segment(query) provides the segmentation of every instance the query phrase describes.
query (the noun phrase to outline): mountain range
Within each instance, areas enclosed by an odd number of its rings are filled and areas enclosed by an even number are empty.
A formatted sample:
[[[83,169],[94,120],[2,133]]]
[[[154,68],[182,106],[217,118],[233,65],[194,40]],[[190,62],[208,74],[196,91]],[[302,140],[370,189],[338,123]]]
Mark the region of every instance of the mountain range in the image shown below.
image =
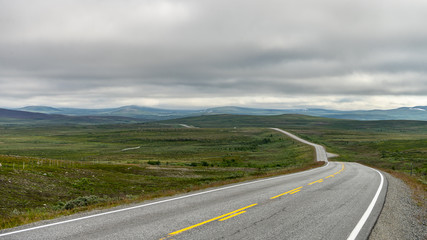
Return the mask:
[[[110,123],[143,122],[164,120],[195,116],[227,114],[238,115],[268,115],[297,114],[330,118],[360,120],[416,120],[427,121],[427,106],[405,107],[387,110],[367,110],[345,111],[322,109],[273,109],[247,108],[230,106],[204,109],[200,110],[172,110],[144,107],[136,106],[132,105],[115,108],[92,109],[74,108],[57,108],[46,106],[31,106],[15,109],[0,109],[0,122],[7,122],[16,119],[28,121],[31,120],[51,122],[92,123]]]

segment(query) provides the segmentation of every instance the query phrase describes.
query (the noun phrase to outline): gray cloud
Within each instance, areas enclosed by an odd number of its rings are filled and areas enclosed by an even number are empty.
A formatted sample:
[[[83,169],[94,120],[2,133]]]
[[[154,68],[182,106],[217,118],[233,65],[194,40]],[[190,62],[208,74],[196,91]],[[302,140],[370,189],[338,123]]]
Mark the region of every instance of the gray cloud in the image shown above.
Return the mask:
[[[319,99],[324,99],[324,107],[351,107],[355,106],[369,107],[371,103],[362,101],[359,96],[383,98],[383,105],[374,107],[385,108],[398,105],[390,96],[407,96],[413,100],[403,101],[400,105],[416,104],[421,106],[427,102],[427,33],[422,25],[427,21],[427,2],[420,0],[407,1],[399,0],[390,2],[365,0],[349,2],[335,0],[317,1],[284,1],[272,0],[260,2],[191,0],[175,1],[118,1],[114,0],[60,1],[47,0],[38,2],[0,0],[0,101],[5,105],[51,104],[53,98],[56,105],[88,105],[107,106],[111,104],[150,104],[154,106],[175,106],[178,101],[181,105],[203,106],[210,105],[217,99],[229,99],[224,104],[293,107],[298,105],[290,97],[297,98],[306,105],[316,105]],[[302,98],[312,98],[313,103]]]

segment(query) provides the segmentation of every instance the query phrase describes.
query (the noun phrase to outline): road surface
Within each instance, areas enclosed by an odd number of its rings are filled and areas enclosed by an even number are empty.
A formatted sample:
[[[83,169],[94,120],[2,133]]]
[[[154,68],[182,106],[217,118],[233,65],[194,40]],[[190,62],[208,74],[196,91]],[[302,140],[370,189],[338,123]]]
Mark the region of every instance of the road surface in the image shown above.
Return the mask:
[[[74,216],[3,231],[0,235],[0,239],[164,239],[292,239],[366,239],[380,213],[384,201],[387,184],[379,171],[354,163],[329,162],[323,167],[304,172],[242,183],[148,202],[138,205],[78,217]]]
[[[323,146],[318,144],[312,143],[301,138],[293,134],[278,128],[271,128],[271,129],[282,133],[294,139],[303,143],[311,146],[314,147],[316,154],[316,160],[319,161],[328,162],[328,154]]]

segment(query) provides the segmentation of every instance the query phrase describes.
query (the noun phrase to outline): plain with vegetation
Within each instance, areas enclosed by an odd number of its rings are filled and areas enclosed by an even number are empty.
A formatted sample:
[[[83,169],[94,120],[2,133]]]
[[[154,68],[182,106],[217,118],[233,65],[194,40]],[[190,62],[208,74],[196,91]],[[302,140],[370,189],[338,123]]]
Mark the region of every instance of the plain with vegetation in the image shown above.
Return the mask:
[[[420,204],[425,204],[427,161],[427,121],[363,121],[331,119],[299,115],[257,116],[214,115],[171,120],[153,123],[105,124],[0,124],[0,204],[0,228],[7,228],[27,223],[96,208],[110,207],[125,203],[131,203],[239,181],[302,170],[323,165],[315,162],[313,149],[269,128],[276,127],[289,131],[305,139],[325,146],[329,152],[338,154],[337,161],[353,161],[382,169],[398,175],[418,189],[417,195]],[[179,124],[197,127],[186,128]]]
[[[37,126],[0,126],[1,133],[0,154],[0,201],[1,229],[89,209],[139,201],[237,181],[313,167],[320,165],[313,162],[313,149],[272,130],[260,128],[184,128],[177,124],[125,124],[121,125],[79,125],[69,126],[59,125]]]

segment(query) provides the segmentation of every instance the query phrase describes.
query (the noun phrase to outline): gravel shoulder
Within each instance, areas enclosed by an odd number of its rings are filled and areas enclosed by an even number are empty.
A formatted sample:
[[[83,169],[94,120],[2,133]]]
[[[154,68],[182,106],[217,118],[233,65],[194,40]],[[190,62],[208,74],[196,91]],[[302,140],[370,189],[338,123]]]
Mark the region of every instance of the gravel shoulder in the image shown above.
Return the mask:
[[[427,213],[425,207],[418,206],[412,197],[412,190],[401,180],[392,176],[388,173],[384,173],[388,181],[388,190],[383,210],[368,240],[423,240],[427,239]],[[427,206],[426,201],[423,206]]]

